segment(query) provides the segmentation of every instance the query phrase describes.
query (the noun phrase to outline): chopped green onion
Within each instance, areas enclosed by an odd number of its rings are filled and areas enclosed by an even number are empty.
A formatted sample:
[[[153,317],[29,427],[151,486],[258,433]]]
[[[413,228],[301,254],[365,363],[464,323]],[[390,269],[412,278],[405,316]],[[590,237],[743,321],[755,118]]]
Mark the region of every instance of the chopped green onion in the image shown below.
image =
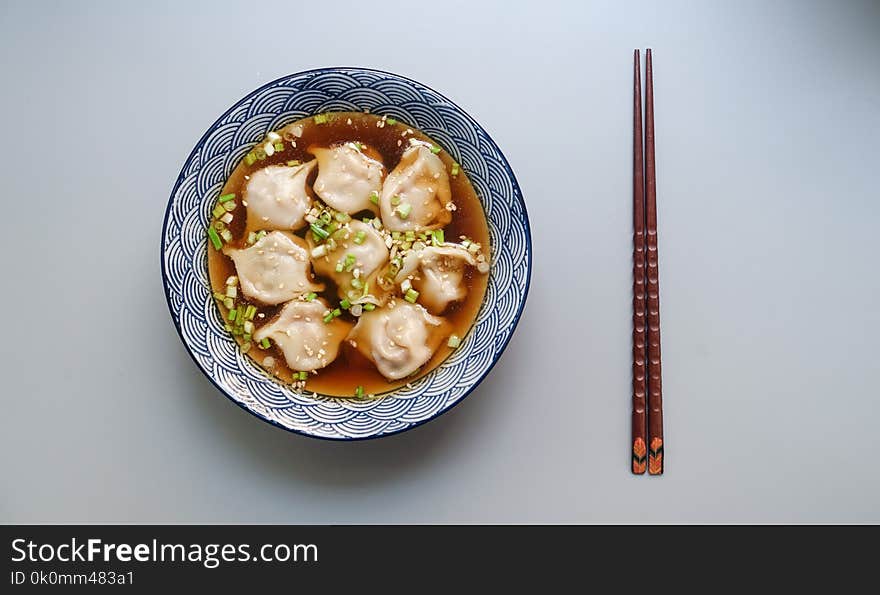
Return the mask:
[[[351,306],[351,302],[346,298],[344,298],[339,304],[341,308],[345,309],[349,309]]]
[[[460,167],[458,163],[453,163],[451,171],[451,175],[454,177],[458,175],[460,171]]]
[[[220,236],[227,242],[229,242],[233,240],[232,233],[227,229],[225,229],[220,232]]]
[[[353,278],[351,282],[351,286],[356,289],[361,289],[364,287],[363,282],[358,278]]]
[[[404,298],[407,301],[411,303],[416,303],[419,296],[419,292],[411,288],[406,291]]]
[[[365,311],[371,311],[375,309],[376,308],[375,304],[369,302],[362,305]]]
[[[243,323],[243,328],[246,333],[251,334],[252,334],[254,330],[254,326],[253,322],[248,320]]]
[[[335,241],[331,236],[326,242],[326,246],[328,251],[333,251],[338,247]]]
[[[355,397],[359,399],[363,398],[364,392],[363,386],[359,385],[358,385],[355,390]]]
[[[254,152],[249,152],[245,157],[245,161],[246,165],[250,166],[254,164],[257,159],[256,154],[255,156]]]
[[[226,296],[232,298],[236,298],[237,296],[237,287],[234,285],[228,285],[226,289]]]
[[[318,241],[323,240],[329,237],[330,233],[325,230],[317,225],[313,223],[310,224],[310,228],[314,235],[317,242]]]
[[[339,212],[335,215],[336,222],[337,221],[340,223],[345,223],[350,222],[351,218],[347,213]]]
[[[224,293],[216,292],[214,292],[213,295],[214,298],[221,301],[225,300],[226,297]]]
[[[390,118],[386,118],[385,122],[389,125],[395,125],[397,122],[397,120],[389,117]]]
[[[400,204],[401,200],[399,196],[400,195],[395,195],[391,197],[390,202],[392,206],[396,206]]]
[[[432,145],[431,150],[432,153],[437,154],[441,151],[441,148],[440,147],[436,145]]]
[[[444,230],[440,229],[432,231],[432,243],[434,246],[438,246],[444,243],[445,238],[444,235]]]
[[[350,271],[354,266],[356,262],[356,257],[352,254],[346,254],[344,264],[346,271]]]
[[[354,243],[359,245],[363,244],[366,238],[366,232],[363,230],[359,230],[355,235],[354,239]]]
[[[284,146],[283,142],[279,141],[275,142],[273,146],[276,152],[281,152],[284,150]]]
[[[335,272],[339,273],[343,272],[344,266],[343,261],[341,260],[339,261],[338,261],[335,267]]]
[[[234,308],[230,310],[228,314],[228,319],[233,322],[236,318],[238,314],[238,308]]]
[[[311,292],[305,296],[306,301],[313,301],[317,298],[317,294],[313,292]]]
[[[262,160],[263,160],[267,157],[265,150],[261,147],[257,147],[253,151],[257,159]]]
[[[246,337],[245,340],[246,342],[242,344],[241,349],[242,353],[248,353],[253,345],[250,342],[249,337]]]
[[[319,218],[322,222],[323,220],[324,225],[331,223],[332,219],[332,215],[329,211],[325,210],[321,214]]]
[[[405,237],[406,241],[412,242],[415,241],[416,237],[414,230],[410,230],[405,232]]]
[[[222,242],[219,236],[216,231],[213,227],[209,227],[207,232],[210,240],[216,250],[220,250],[222,247]]]
[[[267,234],[268,233],[264,230],[260,230],[262,231],[257,232],[256,239],[258,241],[264,238]]]
[[[231,202],[226,202],[222,203],[223,207],[227,212],[231,212],[232,211],[236,208],[237,204],[233,201]]]
[[[379,201],[379,196],[378,192],[374,190],[375,191],[372,191],[369,198],[371,202],[371,203],[376,204],[378,205]]]
[[[400,248],[405,251],[410,249],[411,248],[412,248],[413,243],[409,241],[406,241],[401,244]]]
[[[220,203],[224,203],[234,199],[237,195],[234,193],[227,193],[229,194],[221,195],[218,200]]]
[[[252,338],[252,335],[248,333],[244,333],[242,336],[243,340],[249,344]],[[250,348],[249,346],[248,349]]]
[[[399,206],[396,210],[400,218],[407,219],[412,209],[412,205],[408,203],[404,203]]]
[[[328,122],[330,117],[326,114],[319,114],[314,116],[313,120],[314,120],[315,124],[323,124]]]
[[[466,239],[462,241],[461,246],[466,249],[470,246],[471,242],[471,241]]]
[[[323,317],[323,322],[325,323],[329,323],[332,321],[334,317],[332,311]]]
[[[260,343],[263,349],[267,349],[271,346],[270,341],[268,337],[264,337],[261,341]]]
[[[461,342],[461,339],[456,335],[451,335],[449,338],[447,345],[449,347],[454,349],[459,347]]]
[[[222,230],[226,228],[225,222],[224,224],[222,220],[216,220],[218,221],[214,221],[213,225],[215,229],[220,230]],[[225,210],[224,208],[224,212],[225,214]]]
[[[223,216],[226,212],[226,211],[221,204],[216,204],[212,212],[213,216],[218,219]]]
[[[239,280],[237,276],[236,275],[232,275],[227,278],[225,285],[229,286],[232,285],[237,285]]]
[[[392,239],[396,241],[401,239],[401,232],[397,231],[393,231],[392,234]]]
[[[254,232],[249,232],[247,239],[247,243],[252,244],[256,243],[256,233]]]
[[[287,161],[286,165],[292,167],[293,167],[301,165],[301,162],[298,160],[289,160],[291,161]]]
[[[231,310],[234,306],[234,300],[228,297],[223,300],[223,303],[226,308]]]
[[[257,310],[257,308],[253,305],[249,305],[246,307],[245,312],[245,319],[250,320],[252,320],[256,314]]]
[[[362,222],[366,224],[369,224],[374,220],[368,217],[364,217],[363,219],[362,217]]]
[[[308,376],[308,372],[306,371],[299,371],[297,374],[297,378],[301,381],[303,381],[307,380]]]

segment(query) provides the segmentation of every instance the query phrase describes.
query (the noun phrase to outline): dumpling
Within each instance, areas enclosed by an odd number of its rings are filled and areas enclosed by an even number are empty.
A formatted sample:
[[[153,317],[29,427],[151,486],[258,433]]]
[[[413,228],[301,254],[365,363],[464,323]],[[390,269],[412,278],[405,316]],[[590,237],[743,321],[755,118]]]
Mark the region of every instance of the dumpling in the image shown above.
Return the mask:
[[[286,232],[272,231],[247,249],[224,248],[224,253],[233,260],[241,285],[242,291],[246,297],[268,305],[273,305],[285,302],[307,293],[323,290],[323,285],[314,283],[311,278],[308,248],[304,240]]]
[[[357,350],[374,363],[378,371],[388,380],[398,380],[409,376],[430,360],[440,343],[449,332],[449,324],[442,318],[434,316],[421,306],[401,300],[395,300],[388,306],[363,313],[349,335],[348,340]]]
[[[461,300],[466,297],[467,291],[464,281],[464,275],[467,264],[474,267],[478,264],[473,255],[463,248],[455,245],[445,245],[438,247],[427,247],[422,250],[409,252],[405,258],[402,267],[394,280],[398,285],[409,279],[412,287],[420,293],[418,300],[432,313],[439,314],[445,310],[449,303]]]
[[[352,324],[335,317],[328,323],[323,322],[324,317],[329,308],[326,302],[319,298],[312,301],[291,300],[284,306],[278,316],[258,329],[254,334],[255,341],[259,342],[267,337],[280,348],[289,367],[296,371],[311,371],[325,367],[335,360],[338,355],[340,345],[350,331]]]
[[[397,166],[388,176],[385,182],[380,199],[381,217],[386,228],[393,231],[421,230],[442,228],[452,220],[452,212],[446,208],[451,201],[451,193],[448,174],[442,161],[426,144],[419,142],[406,150]]]
[[[306,180],[318,162],[314,160],[307,163],[293,167],[278,165],[268,166],[251,174],[244,191],[244,201],[247,205],[247,224],[249,230],[297,230],[305,226],[305,216],[309,211],[312,200],[306,190]]]
[[[375,212],[376,208],[370,197],[379,192],[385,172],[384,164],[369,157],[356,147],[355,143],[345,143],[329,148],[321,148],[313,147],[308,150],[316,156],[318,164],[318,175],[313,186],[314,191],[327,205],[336,210],[351,214],[361,211],[368,210]]]
[[[316,246],[313,236],[308,234],[314,268],[318,275],[329,277],[337,284],[339,298],[348,298],[353,303],[365,294],[376,294],[376,285],[372,280],[389,260],[389,250],[382,235],[371,225],[357,220],[351,220],[333,234],[332,238],[336,248],[329,251],[327,242]]]

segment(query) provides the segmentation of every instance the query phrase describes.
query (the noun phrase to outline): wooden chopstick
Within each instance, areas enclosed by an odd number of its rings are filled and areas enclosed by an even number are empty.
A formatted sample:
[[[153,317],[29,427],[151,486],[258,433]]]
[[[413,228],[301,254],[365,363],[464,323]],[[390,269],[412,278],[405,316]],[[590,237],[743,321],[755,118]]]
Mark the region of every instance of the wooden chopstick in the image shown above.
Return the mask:
[[[646,470],[647,453],[646,444],[646,309],[645,286],[646,281],[645,264],[645,208],[641,88],[640,54],[637,48],[634,52],[634,94],[633,127],[633,293],[632,301],[633,313],[632,349],[632,474],[643,474]]]
[[[647,272],[648,286],[647,297],[648,359],[647,363],[648,377],[648,434],[649,442],[648,473],[654,475],[662,474],[664,469],[663,435],[663,416],[661,362],[658,250],[655,160],[652,54],[651,49],[646,50],[645,135],[645,199],[647,246]]]

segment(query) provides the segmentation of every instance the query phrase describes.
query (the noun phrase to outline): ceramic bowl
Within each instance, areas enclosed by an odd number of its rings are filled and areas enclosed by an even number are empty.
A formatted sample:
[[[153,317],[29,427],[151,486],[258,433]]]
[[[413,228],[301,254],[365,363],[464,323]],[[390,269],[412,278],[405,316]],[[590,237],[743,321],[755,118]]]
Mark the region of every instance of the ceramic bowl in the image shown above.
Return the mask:
[[[524,307],[529,287],[532,251],[527,213],[517,181],[505,157],[484,129],[471,117],[446,97],[418,82],[390,73],[360,68],[325,68],[284,76],[253,91],[232,106],[202,136],[183,165],[168,202],[161,238],[161,269],[170,313],[183,343],[200,370],[233,402],[265,421],[293,432],[325,439],[354,440],[386,436],[407,430],[433,419],[462,401],[489,373],[508,344]],[[485,300],[474,325],[457,350],[433,371],[408,386],[376,400],[360,401],[297,392],[267,376],[250,358],[243,354],[227,331],[211,296],[208,281],[206,227],[220,189],[236,165],[267,132],[304,117],[322,112],[353,110],[384,114],[421,129],[438,142],[466,171],[485,210],[490,232],[491,269]]]

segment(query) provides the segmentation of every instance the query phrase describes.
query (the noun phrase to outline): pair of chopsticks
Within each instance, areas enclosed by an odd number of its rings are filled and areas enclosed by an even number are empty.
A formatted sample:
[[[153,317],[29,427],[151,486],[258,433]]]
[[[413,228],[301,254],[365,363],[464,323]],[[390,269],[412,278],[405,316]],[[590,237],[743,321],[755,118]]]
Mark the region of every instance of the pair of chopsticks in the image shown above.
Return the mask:
[[[663,474],[663,416],[661,370],[656,190],[654,136],[653,82],[651,49],[646,49],[645,131],[644,136],[644,159],[643,151],[640,51],[634,50],[633,172],[633,214],[634,218],[633,275],[632,452],[632,473],[643,474],[646,470],[652,475]]]

